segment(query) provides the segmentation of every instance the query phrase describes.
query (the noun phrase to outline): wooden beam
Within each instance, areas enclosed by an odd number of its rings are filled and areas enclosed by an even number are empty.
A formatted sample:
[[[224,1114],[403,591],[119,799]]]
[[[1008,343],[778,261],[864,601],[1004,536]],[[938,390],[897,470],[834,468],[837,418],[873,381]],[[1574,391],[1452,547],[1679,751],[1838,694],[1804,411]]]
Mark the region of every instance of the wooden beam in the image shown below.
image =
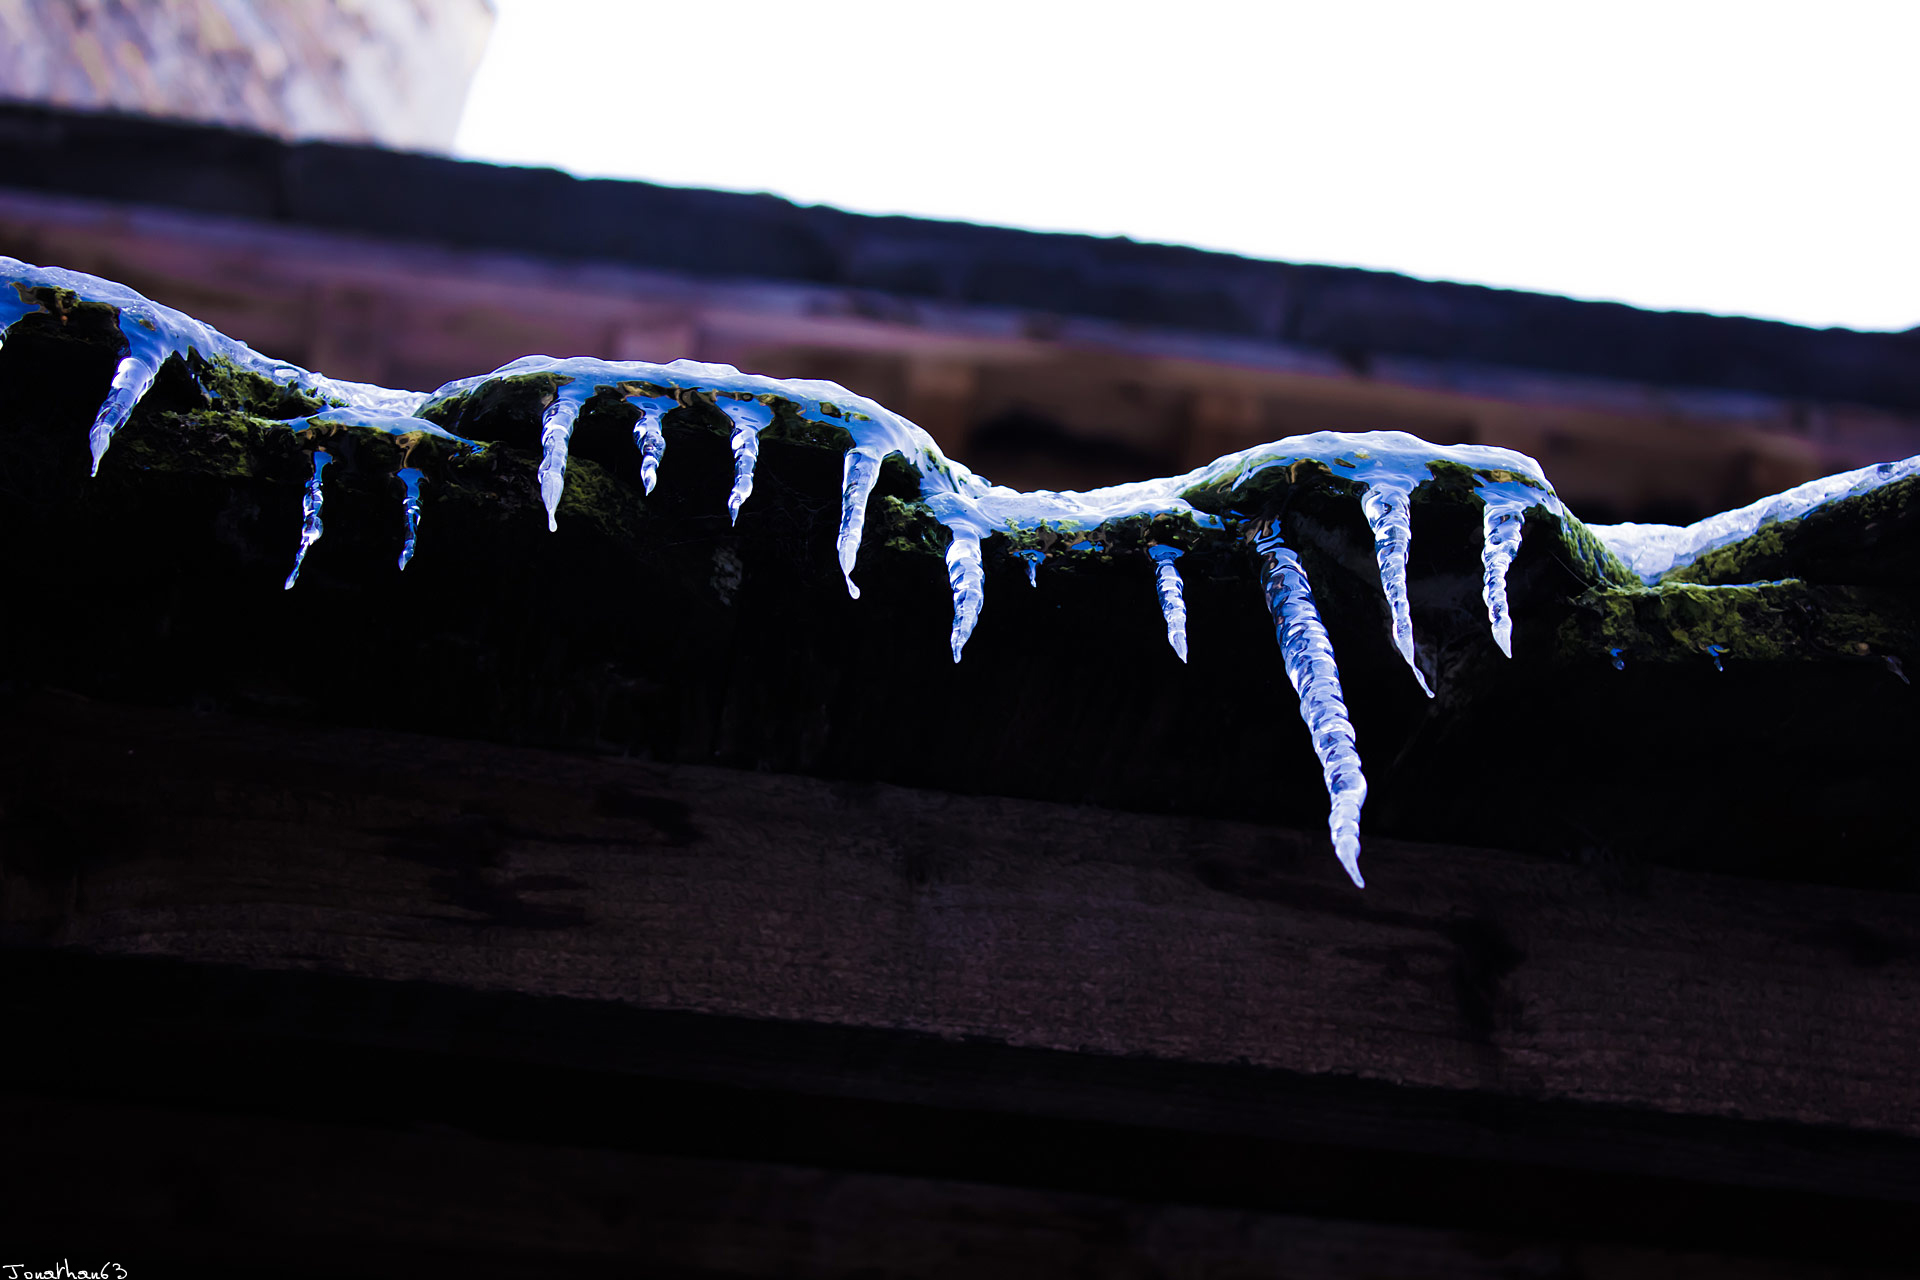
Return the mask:
[[[1626,884],[1596,868],[1481,850],[1373,842],[1394,873],[1361,893],[1306,834],[1251,825],[553,753],[364,731],[300,728],[45,697],[9,711],[0,758],[8,825],[3,914],[10,941],[273,970],[289,969],[733,1017],[903,1031],[1081,1054],[1253,1068],[1523,1100],[1604,1104],[1671,1116],[1724,1116],[1920,1137],[1912,1064],[1920,1058],[1920,924],[1905,896],[1650,869]]]

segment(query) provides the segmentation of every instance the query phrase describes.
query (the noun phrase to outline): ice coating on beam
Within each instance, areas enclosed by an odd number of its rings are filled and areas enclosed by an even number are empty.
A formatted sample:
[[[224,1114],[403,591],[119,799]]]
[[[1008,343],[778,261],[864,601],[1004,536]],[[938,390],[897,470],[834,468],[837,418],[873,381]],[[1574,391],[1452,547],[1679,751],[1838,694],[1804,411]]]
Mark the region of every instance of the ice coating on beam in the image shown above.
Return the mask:
[[[1183,663],[1188,661],[1187,616],[1182,579],[1176,561],[1183,554],[1180,549],[1156,543],[1147,549],[1155,567],[1156,588],[1169,643]]]
[[[740,509],[751,493],[759,450],[759,432],[772,423],[772,409],[755,401],[717,398],[716,402],[732,423],[730,445],[734,458],[734,477],[727,503],[730,524],[737,524]]]
[[[1391,639],[1421,687],[1430,699],[1435,695],[1415,661],[1415,648],[1408,595],[1407,570],[1411,539],[1410,498],[1412,486],[1408,476],[1381,476],[1369,483],[1361,497],[1362,510],[1374,538],[1382,588],[1389,605]]]
[[[1882,463],[1818,479],[1727,512],[1720,513],[1687,526],[1632,523],[1588,527],[1589,531],[1649,586],[1665,574],[1689,564],[1706,553],[1748,537],[1767,525],[1801,518],[1824,505],[1867,492],[1920,473],[1920,455],[1895,462]]]
[[[291,570],[284,583],[283,590],[291,590],[297,580],[305,558],[309,550],[321,537],[323,529],[321,515],[324,499],[322,484],[322,473],[332,458],[324,449],[316,449],[312,456],[312,474],[306,485],[302,501],[302,525],[295,559]]]
[[[1518,514],[1535,505],[1563,512],[1535,462],[1513,451],[1482,446],[1436,446],[1400,432],[1312,433],[1241,451],[1183,475],[1083,492],[1022,492],[992,485],[943,456],[927,434],[906,419],[829,381],[766,379],[725,366],[681,360],[664,364],[526,356],[488,374],[449,383],[431,396],[338,382],[257,356],[242,344],[108,281],[2,261],[19,283],[65,288],[119,307],[126,362],[103,414],[102,450],[168,355],[225,356],[241,367],[341,402],[306,418],[288,419],[290,429],[359,426],[392,435],[425,434],[468,448],[479,447],[417,416],[491,381],[521,375],[552,375],[559,389],[543,420],[539,485],[552,525],[564,485],[571,428],[588,396],[608,390],[634,404],[643,489],[651,493],[664,450],[663,420],[671,410],[703,400],[726,413],[736,465],[728,513],[735,518],[751,490],[759,433],[776,420],[775,407],[848,436],[836,552],[850,590],[866,509],[885,458],[898,454],[917,471],[924,504],[952,536],[946,558],[953,603],[951,646],[956,662],[978,622],[984,602],[983,540],[993,535],[1051,534],[1044,544],[1073,553],[1104,550],[1112,541],[1095,533],[1111,522],[1143,517],[1201,531],[1223,530],[1223,519],[1193,505],[1202,491],[1232,511],[1232,495],[1265,472],[1309,462],[1357,486],[1372,530],[1396,648],[1412,663],[1412,635],[1405,586],[1411,494],[1444,463],[1467,469],[1488,509],[1488,600],[1496,637],[1508,648],[1503,572],[1518,538]],[[1263,589],[1328,787],[1335,850],[1358,884],[1358,820],[1366,789],[1329,642],[1300,562],[1270,522],[1255,527]],[[1186,603],[1172,547],[1150,548],[1170,644],[1186,658]],[[321,474],[330,456],[318,449],[303,508],[302,541],[288,586],[320,532]],[[418,471],[401,471],[409,536],[400,563],[409,562],[419,519]],[[17,288],[0,296],[0,330],[38,306]],[[1016,547],[1031,583],[1044,553],[1029,544]]]
[[[116,282],[59,267],[35,267],[10,257],[0,256],[0,283],[7,285],[0,306],[0,340],[10,325],[42,304],[28,301],[26,293],[39,287],[71,291],[84,301],[113,305],[125,345],[109,393],[88,433],[94,473],[115,436],[152,385],[168,357],[179,356],[198,381],[191,356],[206,361],[224,357],[236,367],[331,402],[387,413],[412,414],[428,398],[424,394],[332,379],[256,353],[250,347],[177,310],[155,302]]]
[[[1483,502],[1483,596],[1495,642],[1506,656],[1512,657],[1512,620],[1507,590],[1507,574],[1521,542],[1526,509],[1538,502],[1537,493],[1526,486],[1510,483],[1483,484],[1477,491]]]
[[[403,486],[403,515],[405,526],[404,543],[398,559],[398,569],[405,571],[415,552],[418,528],[422,513],[420,485],[424,473],[413,467],[404,467],[396,473]]]
[[[1332,648],[1299,558],[1284,542],[1277,519],[1253,525],[1249,537],[1261,565],[1262,584],[1288,677],[1299,697],[1300,712],[1308,728],[1330,800],[1329,829],[1336,855],[1357,887],[1365,887],[1359,867],[1359,821],[1367,787]]]

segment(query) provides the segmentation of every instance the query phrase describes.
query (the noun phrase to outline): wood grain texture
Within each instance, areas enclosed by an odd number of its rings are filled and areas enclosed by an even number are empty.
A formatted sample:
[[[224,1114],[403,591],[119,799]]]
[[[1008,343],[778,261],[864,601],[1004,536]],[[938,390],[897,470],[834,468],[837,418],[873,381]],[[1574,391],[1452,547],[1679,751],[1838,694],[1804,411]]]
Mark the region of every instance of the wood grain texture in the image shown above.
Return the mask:
[[[4,731],[5,935],[10,942],[571,998],[641,1008],[909,1031],[1043,1049],[1261,1068],[1511,1097],[1612,1104],[1653,1111],[1920,1135],[1920,925],[1910,897],[1655,870],[1626,883],[1600,869],[1477,850],[1371,842],[1372,888],[1352,891],[1317,838],[1257,826],[540,752],[441,740],[148,713],[49,697],[12,710]]]

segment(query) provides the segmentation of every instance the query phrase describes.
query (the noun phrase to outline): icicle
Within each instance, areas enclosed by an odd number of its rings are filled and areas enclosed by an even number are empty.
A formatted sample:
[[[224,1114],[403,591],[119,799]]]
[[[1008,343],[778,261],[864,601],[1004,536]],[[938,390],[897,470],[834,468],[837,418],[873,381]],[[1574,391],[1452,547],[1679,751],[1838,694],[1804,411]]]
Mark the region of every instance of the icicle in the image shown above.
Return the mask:
[[[1420,687],[1430,698],[1435,695],[1415,661],[1415,648],[1408,595],[1407,569],[1411,538],[1410,507],[1411,482],[1403,477],[1369,479],[1361,499],[1362,509],[1374,538],[1382,588],[1389,605],[1392,641],[1413,673]]]
[[[312,455],[313,472],[305,488],[302,503],[303,522],[294,564],[284,584],[284,589],[289,590],[294,586],[308,550],[322,535],[321,511],[323,503],[322,472],[332,458],[325,450],[316,449]]]
[[[954,662],[960,662],[963,649],[975,627],[984,599],[984,573],[982,564],[979,533],[962,527],[954,527],[946,558],[953,601],[953,620],[950,639]]]
[[[730,523],[737,523],[739,511],[752,492],[755,466],[759,450],[759,431],[772,422],[771,410],[755,401],[721,399],[716,402],[733,423],[730,445],[734,456],[734,480],[727,502]]]
[[[840,524],[836,540],[838,558],[850,597],[858,599],[861,592],[852,577],[862,537],[867,503],[880,473],[882,459],[869,450],[856,447],[847,452],[844,458]]]
[[[135,352],[121,358],[113,376],[109,392],[89,431],[93,475],[97,475],[99,466],[114,436],[125,424],[137,404],[151,387],[158,373],[158,363],[145,354]]]
[[[1623,657],[1624,649],[1619,647],[1613,647],[1608,650],[1613,668],[1618,671],[1624,671],[1626,665]]]
[[[1176,562],[1183,553],[1180,549],[1156,543],[1147,549],[1155,565],[1157,592],[1166,628],[1168,642],[1183,662],[1188,661],[1187,616],[1182,580]]]
[[[543,415],[540,435],[541,457],[537,473],[539,491],[548,516],[549,531],[557,531],[557,508],[563,494],[571,434],[578,415],[591,387],[582,380],[561,387]]]
[[[1716,644],[1708,644],[1705,650],[1711,659],[1716,671],[1724,673],[1724,668],[1722,664],[1722,656],[1729,651],[1727,646]]]
[[[1368,792],[1330,641],[1315,604],[1307,577],[1295,553],[1283,543],[1278,521],[1267,520],[1253,526],[1252,543],[1260,558],[1263,586],[1288,677],[1299,695],[1301,715],[1308,728],[1330,800],[1329,828],[1337,857],[1357,886],[1365,887],[1359,867],[1359,815]]]
[[[398,562],[398,568],[404,572],[414,554],[418,527],[422,512],[420,485],[423,475],[419,469],[405,466],[396,473],[404,488],[403,509],[405,524],[405,538]]]
[[[1045,553],[1038,550],[1026,549],[1013,553],[1020,559],[1024,561],[1026,574],[1030,587],[1037,587],[1037,569],[1045,558]]]
[[[1512,657],[1512,625],[1506,585],[1507,572],[1519,549],[1526,509],[1540,499],[1520,486],[1504,483],[1483,485],[1478,492],[1484,503],[1483,522],[1483,594],[1495,642],[1506,656]]]
[[[627,398],[640,410],[640,418],[633,430],[636,444],[641,454],[641,476],[644,493],[650,495],[655,487],[659,465],[664,455],[665,441],[662,427],[664,415],[679,403],[671,396],[653,397],[635,395]]]

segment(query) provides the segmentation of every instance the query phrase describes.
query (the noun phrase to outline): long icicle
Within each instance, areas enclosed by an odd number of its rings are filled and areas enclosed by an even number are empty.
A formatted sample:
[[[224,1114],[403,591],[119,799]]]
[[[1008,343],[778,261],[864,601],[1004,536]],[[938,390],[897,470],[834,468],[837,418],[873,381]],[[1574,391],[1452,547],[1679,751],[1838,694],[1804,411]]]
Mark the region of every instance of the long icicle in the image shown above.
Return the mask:
[[[137,404],[151,388],[158,374],[158,363],[149,355],[136,350],[123,357],[117,365],[108,394],[88,431],[92,462],[92,474],[97,476],[99,466],[115,435],[125,424]]]
[[[716,402],[733,423],[730,444],[734,458],[734,478],[727,502],[730,524],[737,524],[739,511],[752,492],[755,467],[759,450],[759,431],[771,423],[773,414],[767,407],[752,400],[733,400],[721,398]]]
[[[308,551],[321,537],[323,529],[321,515],[324,498],[322,486],[322,472],[332,459],[324,449],[316,449],[312,455],[313,471],[304,491],[302,503],[303,522],[294,563],[282,589],[290,590],[295,584]]]
[[[1483,522],[1483,595],[1494,640],[1505,656],[1512,657],[1512,622],[1507,591],[1507,572],[1518,552],[1524,525],[1524,512],[1539,498],[1516,485],[1483,485],[1478,492],[1484,503]]]
[[[1183,663],[1188,661],[1187,614],[1183,584],[1176,562],[1183,553],[1181,549],[1156,543],[1147,549],[1155,565],[1157,594],[1165,623],[1168,642]]]
[[[537,472],[539,491],[547,513],[550,531],[557,531],[557,508],[563,494],[572,429],[590,388],[585,382],[575,382],[561,387],[543,415],[540,435],[541,457]]]
[[[946,553],[946,561],[953,602],[953,620],[950,639],[954,662],[959,663],[963,649],[976,625],[984,598],[984,577],[979,533],[963,527],[953,527],[952,540]]]
[[[1249,535],[1260,562],[1264,591],[1282,653],[1285,670],[1298,695],[1301,714],[1308,728],[1330,800],[1329,828],[1337,857],[1357,886],[1365,887],[1359,867],[1359,816],[1368,792],[1330,641],[1297,556],[1283,541],[1277,519],[1254,524]]]
[[[655,488],[659,466],[665,451],[663,424],[664,415],[679,403],[671,396],[652,397],[636,395],[627,398],[641,412],[633,430],[635,442],[641,453],[641,477],[644,494],[650,495]]]
[[[404,488],[403,513],[405,524],[405,534],[403,546],[398,559],[398,568],[404,572],[414,555],[419,524],[422,514],[422,505],[420,485],[424,473],[413,467],[404,467],[396,473]]]
[[[1363,513],[1373,534],[1382,588],[1389,605],[1392,641],[1414,675],[1421,689],[1431,698],[1435,695],[1416,663],[1408,593],[1408,561],[1411,541],[1410,482],[1400,477],[1369,479],[1361,499]]]
[[[880,473],[882,459],[871,450],[856,447],[845,453],[840,521],[836,541],[837,554],[850,597],[858,600],[860,591],[852,576],[861,542],[867,505]]]

